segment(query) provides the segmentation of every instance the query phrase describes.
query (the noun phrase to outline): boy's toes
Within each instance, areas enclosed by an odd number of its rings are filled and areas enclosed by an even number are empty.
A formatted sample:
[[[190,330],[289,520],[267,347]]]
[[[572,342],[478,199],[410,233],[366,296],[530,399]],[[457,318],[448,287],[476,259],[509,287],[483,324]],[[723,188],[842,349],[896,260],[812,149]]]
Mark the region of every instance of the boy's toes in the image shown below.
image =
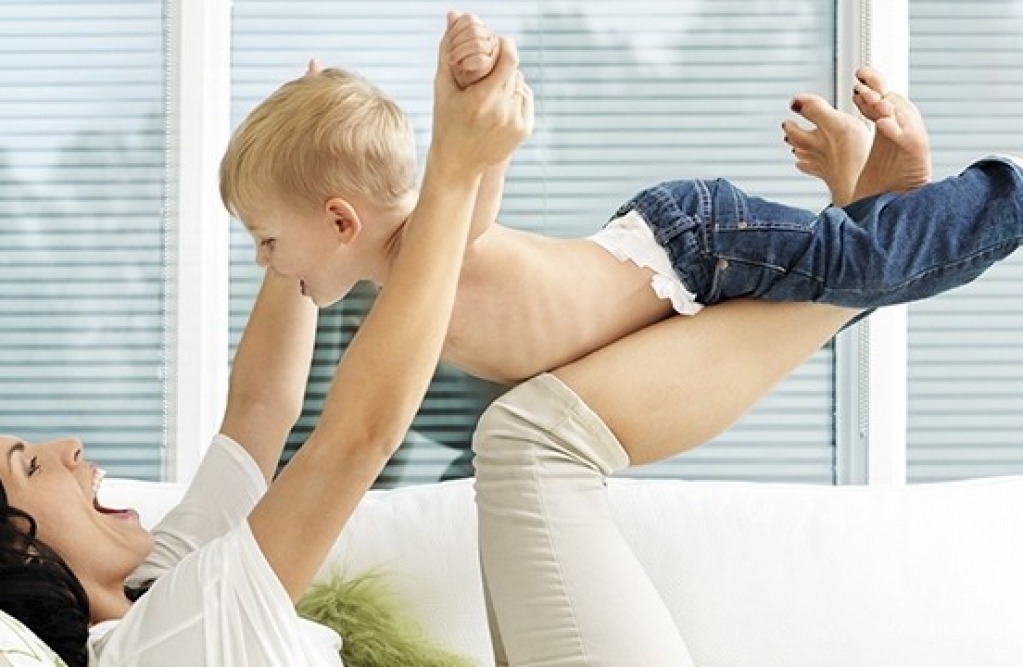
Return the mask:
[[[862,66],[856,70],[855,75],[857,80],[874,91],[880,96],[887,95],[887,85],[883,76],[878,70],[868,66]]]
[[[823,177],[824,171],[816,155],[797,149],[793,149],[793,153],[795,161],[795,166],[797,170],[805,174],[818,177]]]
[[[879,71],[869,66],[861,66],[855,72],[856,81],[853,87],[853,102],[862,114],[870,120],[875,121],[890,115],[894,112],[894,108],[888,99],[889,93],[885,79]]]
[[[792,110],[827,132],[829,128],[840,125],[842,121],[841,114],[822,97],[807,93],[803,93],[794,97],[791,104]]]
[[[875,122],[884,117],[891,115],[894,110],[890,102],[886,100],[884,96],[873,89],[862,83],[855,83],[853,91],[853,101],[860,113],[870,120]]]
[[[786,120],[782,122],[782,128],[785,141],[795,149],[808,149],[814,145],[813,132],[804,129],[795,122],[790,120]]]

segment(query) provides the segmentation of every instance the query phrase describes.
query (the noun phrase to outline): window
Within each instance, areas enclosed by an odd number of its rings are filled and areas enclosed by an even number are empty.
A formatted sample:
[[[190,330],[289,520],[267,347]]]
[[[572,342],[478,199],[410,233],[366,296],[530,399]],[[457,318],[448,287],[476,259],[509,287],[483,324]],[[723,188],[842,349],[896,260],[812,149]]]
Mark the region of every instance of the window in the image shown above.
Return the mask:
[[[908,475],[912,481],[1023,473],[1023,305],[1019,294],[1023,281],[1023,253],[1017,252],[974,283],[937,298],[909,306],[909,350]],[[972,161],[989,153],[1023,154],[1023,69],[1023,2],[1016,0],[965,3],[945,0],[911,0],[911,92],[929,124],[937,178],[952,175]]]
[[[162,474],[164,418],[163,368],[164,360],[164,230],[163,7],[160,1],[56,2],[35,0],[5,2],[0,24],[0,258],[0,429],[35,441],[71,434],[82,435],[92,456],[113,474],[159,480]]]

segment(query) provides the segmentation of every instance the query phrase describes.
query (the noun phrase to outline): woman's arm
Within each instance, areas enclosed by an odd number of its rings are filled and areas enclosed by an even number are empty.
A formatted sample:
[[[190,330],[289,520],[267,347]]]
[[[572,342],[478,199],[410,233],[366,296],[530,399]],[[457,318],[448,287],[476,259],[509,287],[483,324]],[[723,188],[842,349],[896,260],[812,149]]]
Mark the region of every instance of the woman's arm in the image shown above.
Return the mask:
[[[482,171],[506,158],[532,129],[532,96],[517,75],[517,58],[514,45],[506,41],[493,76],[463,92],[454,83],[448,64],[441,57],[435,87],[434,128],[422,192],[389,279],[340,363],[317,427],[251,514],[249,520],[258,545],[293,600],[301,595],[353,510],[402,439],[420,403],[434,371],[449,321],[472,213]]]
[[[214,440],[182,499],[153,529],[154,549],[132,577],[132,584],[137,586],[157,578],[176,566],[190,553],[237,526],[262,495],[275,470],[287,436],[300,414],[313,348],[317,310],[310,300],[301,295],[297,281],[282,277],[268,269],[254,304],[236,353],[231,374],[227,406],[220,431],[245,451],[243,455],[234,444]],[[224,484],[225,475],[233,479],[229,487]]]
[[[227,406],[220,431],[244,447],[260,468],[268,482],[272,478],[288,434],[300,415],[313,352],[317,312],[315,305],[301,294],[297,281],[277,275],[272,269],[268,269],[250,315],[235,356],[232,368]]]

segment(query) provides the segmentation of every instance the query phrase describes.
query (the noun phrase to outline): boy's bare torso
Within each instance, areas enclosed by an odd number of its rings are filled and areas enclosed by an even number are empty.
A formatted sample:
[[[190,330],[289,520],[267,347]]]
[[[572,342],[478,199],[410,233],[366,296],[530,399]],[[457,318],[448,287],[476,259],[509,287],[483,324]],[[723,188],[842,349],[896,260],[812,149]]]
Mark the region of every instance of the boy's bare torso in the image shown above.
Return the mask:
[[[630,262],[622,262],[588,239],[556,239],[494,225],[471,244],[464,262],[452,320],[443,352],[444,358],[476,376],[498,382],[516,382],[566,364],[673,313],[670,302],[657,297],[650,286],[651,272]]]

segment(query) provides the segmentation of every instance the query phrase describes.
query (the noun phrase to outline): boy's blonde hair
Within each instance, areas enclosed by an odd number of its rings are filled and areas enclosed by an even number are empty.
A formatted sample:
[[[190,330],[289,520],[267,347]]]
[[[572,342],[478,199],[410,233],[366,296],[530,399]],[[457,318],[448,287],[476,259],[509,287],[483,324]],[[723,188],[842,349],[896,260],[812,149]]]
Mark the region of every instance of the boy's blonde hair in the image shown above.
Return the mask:
[[[254,109],[234,132],[220,166],[220,191],[225,207],[243,221],[267,204],[279,202],[302,209],[321,206],[331,197],[363,197],[382,207],[394,206],[415,187],[416,160],[414,135],[408,118],[391,98],[361,76],[338,69],[327,69],[286,83]]]

